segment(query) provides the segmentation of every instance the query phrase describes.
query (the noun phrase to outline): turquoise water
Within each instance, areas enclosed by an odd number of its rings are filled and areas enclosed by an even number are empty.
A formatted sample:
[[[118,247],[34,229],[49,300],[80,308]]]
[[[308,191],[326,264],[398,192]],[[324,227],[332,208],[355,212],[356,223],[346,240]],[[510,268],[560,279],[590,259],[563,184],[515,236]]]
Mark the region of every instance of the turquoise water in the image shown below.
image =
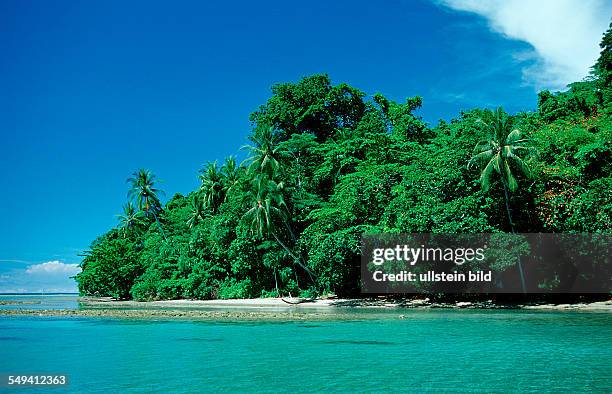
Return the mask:
[[[406,318],[398,319],[398,312],[357,321],[290,322],[228,322],[127,320],[102,318],[0,317],[0,373],[66,373],[71,381],[68,389],[52,389],[52,392],[177,392],[200,391],[208,392],[265,391],[313,392],[450,391],[583,391],[610,392],[612,385],[612,314],[583,312],[465,311],[410,310],[401,312]],[[8,392],[24,392],[22,389],[3,389]]]

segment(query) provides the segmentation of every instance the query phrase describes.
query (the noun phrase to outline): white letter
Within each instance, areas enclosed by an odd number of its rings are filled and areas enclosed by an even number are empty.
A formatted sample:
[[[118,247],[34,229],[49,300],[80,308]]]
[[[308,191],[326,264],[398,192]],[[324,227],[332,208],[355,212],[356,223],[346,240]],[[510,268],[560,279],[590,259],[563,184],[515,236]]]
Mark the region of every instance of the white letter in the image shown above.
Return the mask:
[[[421,250],[420,248],[412,248],[411,251],[413,257],[413,261],[409,264],[414,265],[418,262],[416,261],[418,261]]]
[[[384,263],[384,259],[382,259],[382,256],[384,252],[384,249],[380,248],[378,248],[373,250],[373,264],[378,265],[376,266],[381,265]]]

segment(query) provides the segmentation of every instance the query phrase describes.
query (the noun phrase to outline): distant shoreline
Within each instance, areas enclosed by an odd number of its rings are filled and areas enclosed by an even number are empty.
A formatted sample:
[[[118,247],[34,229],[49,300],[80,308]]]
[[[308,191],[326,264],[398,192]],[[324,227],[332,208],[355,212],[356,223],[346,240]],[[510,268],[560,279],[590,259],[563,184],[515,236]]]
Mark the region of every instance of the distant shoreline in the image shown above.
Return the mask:
[[[63,292],[52,292],[48,293],[44,292],[40,292],[14,293],[1,293],[0,291],[0,296],[59,296],[64,295],[73,296],[77,296],[80,294],[77,292],[72,293],[68,292],[69,293]]]

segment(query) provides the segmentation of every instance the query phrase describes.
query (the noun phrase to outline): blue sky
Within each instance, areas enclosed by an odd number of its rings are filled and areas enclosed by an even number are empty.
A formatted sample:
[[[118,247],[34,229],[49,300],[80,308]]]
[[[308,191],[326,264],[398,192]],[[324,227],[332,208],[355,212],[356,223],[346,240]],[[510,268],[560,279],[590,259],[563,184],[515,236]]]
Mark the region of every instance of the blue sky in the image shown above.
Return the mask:
[[[327,72],[336,83],[347,82],[370,94],[380,92],[397,101],[419,94],[425,99],[420,115],[431,124],[456,116],[461,109],[502,105],[510,112],[535,109],[538,88],[562,89],[566,84],[586,76],[598,52],[597,44],[612,15],[612,3],[604,1],[540,1],[509,0],[502,3],[470,0],[415,1],[205,2],[99,2],[8,0],[0,2],[0,186],[0,204],[4,209],[0,238],[0,291],[75,290],[68,277],[78,271],[79,256],[94,238],[116,224],[116,217],[126,199],[126,178],[139,167],[149,168],[160,178],[167,197],[192,190],[197,186],[196,173],[203,163],[236,154],[251,129],[247,116],[269,97],[271,84],[295,80],[313,73]]]

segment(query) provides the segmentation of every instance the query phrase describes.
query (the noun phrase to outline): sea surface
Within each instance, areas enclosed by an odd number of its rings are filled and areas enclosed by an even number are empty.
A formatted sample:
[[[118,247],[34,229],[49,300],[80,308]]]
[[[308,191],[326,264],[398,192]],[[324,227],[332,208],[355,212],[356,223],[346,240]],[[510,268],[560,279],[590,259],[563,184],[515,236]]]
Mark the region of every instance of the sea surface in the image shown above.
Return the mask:
[[[0,374],[65,374],[69,379],[68,387],[48,389],[52,393],[69,392],[159,392],[170,393],[193,392],[438,392],[612,392],[612,313],[582,312],[438,310],[394,310],[357,320],[298,322],[269,321],[247,322],[168,320],[135,320],[112,318],[48,317],[0,317]],[[35,302],[21,308],[77,308],[78,304],[74,296],[30,296],[27,301]],[[0,392],[30,392],[30,389],[0,387]],[[23,298],[3,296],[0,301],[11,299],[27,300]],[[3,304],[0,308],[17,307]]]

